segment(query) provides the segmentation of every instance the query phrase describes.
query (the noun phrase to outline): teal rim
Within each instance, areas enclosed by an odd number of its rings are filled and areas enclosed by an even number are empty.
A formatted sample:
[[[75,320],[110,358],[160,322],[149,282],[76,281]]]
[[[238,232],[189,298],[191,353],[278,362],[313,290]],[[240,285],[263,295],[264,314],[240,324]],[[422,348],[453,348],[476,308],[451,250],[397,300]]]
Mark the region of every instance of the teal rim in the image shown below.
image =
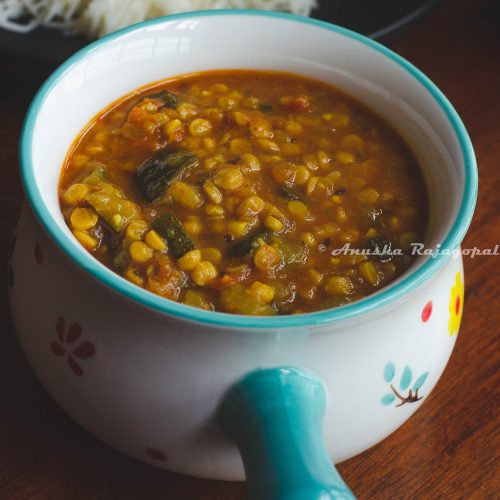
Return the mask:
[[[258,329],[301,327],[320,325],[343,320],[371,312],[405,296],[423,283],[445,264],[450,257],[441,253],[436,258],[429,258],[418,268],[399,282],[359,301],[337,308],[299,315],[265,317],[236,315],[199,309],[165,299],[132,284],[101,264],[93,257],[76,246],[74,241],[60,228],[44,203],[36,182],[31,154],[33,137],[38,114],[48,94],[66,72],[88,54],[94,51],[104,44],[139,29],[185,18],[204,18],[214,16],[255,16],[271,18],[306,24],[335,32],[357,41],[386,56],[415,78],[431,95],[450,121],[461,147],[465,169],[464,191],[459,212],[453,226],[442,243],[441,250],[454,250],[460,245],[471,221],[477,196],[478,183],[476,162],[471,142],[464,125],[452,105],[431,80],[406,60],[382,45],[355,32],[321,21],[284,13],[248,10],[212,10],[179,14],[147,21],[120,30],[90,44],[71,57],[58,68],[41,87],[30,106],[23,127],[20,144],[21,177],[27,197],[34,212],[46,231],[72,260],[99,281],[132,301],[160,312],[190,321],[224,327],[234,327]]]

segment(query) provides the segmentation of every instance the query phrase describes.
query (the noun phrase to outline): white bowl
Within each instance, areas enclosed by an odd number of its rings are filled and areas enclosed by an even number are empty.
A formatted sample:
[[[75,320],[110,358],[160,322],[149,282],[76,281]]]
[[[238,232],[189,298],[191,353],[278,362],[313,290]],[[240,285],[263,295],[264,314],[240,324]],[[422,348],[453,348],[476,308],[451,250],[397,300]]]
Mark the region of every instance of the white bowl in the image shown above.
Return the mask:
[[[358,34],[318,21],[281,14],[249,11],[211,11],[167,17],[133,26],[91,44],[63,64],[42,87],[28,112],[21,142],[22,177],[29,205],[20,221],[11,268],[14,286],[10,288],[11,307],[20,341],[32,367],[51,395],[73,418],[101,440],[135,458],[171,470],[203,477],[238,480],[245,476],[238,450],[220,431],[216,411],[228,388],[254,369],[293,366],[320,379],[327,398],[323,435],[330,458],[337,463],[370,447],[398,428],[422,403],[410,389],[419,386],[418,398],[426,399],[444,369],[455,342],[463,306],[463,272],[461,259],[443,255],[419,257],[410,270],[389,286],[364,300],[336,309],[286,317],[249,317],[203,311],[163,299],[129,283],[93,259],[74,239],[59,210],[57,185],[62,162],[77,133],[106,105],[142,85],[176,75],[212,69],[243,68],[282,70],[306,75],[338,86],[384,117],[408,143],[422,166],[428,190],[431,214],[425,247],[457,250],[472,217],[477,190],[477,173],[472,147],[464,126],[446,98],[422,73],[388,49]],[[294,438],[302,446],[308,432],[299,432]]]

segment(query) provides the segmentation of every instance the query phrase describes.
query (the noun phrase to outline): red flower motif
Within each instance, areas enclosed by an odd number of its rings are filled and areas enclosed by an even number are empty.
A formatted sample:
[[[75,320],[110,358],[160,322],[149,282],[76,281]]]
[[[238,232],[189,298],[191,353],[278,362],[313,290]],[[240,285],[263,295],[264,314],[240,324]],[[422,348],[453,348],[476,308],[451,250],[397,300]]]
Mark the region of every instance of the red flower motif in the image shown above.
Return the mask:
[[[43,254],[41,245],[39,241],[36,241],[34,253],[35,258],[36,262],[40,265],[42,265],[43,261]]]
[[[167,457],[165,453],[159,449],[151,447],[145,449],[145,452],[148,457],[159,461],[166,461]]]
[[[429,301],[425,306],[422,312],[421,317],[421,318],[424,323],[428,321],[432,313],[433,305],[432,301]]]
[[[76,375],[81,376],[83,375],[83,370],[75,359],[75,357],[81,360],[87,359],[93,356],[96,351],[95,347],[90,341],[84,341],[75,347],[72,346],[80,337],[82,333],[81,325],[77,323],[72,323],[65,334],[65,320],[62,316],[57,319],[56,326],[56,330],[58,341],[53,341],[50,345],[52,352],[58,356],[63,356],[67,355],[67,361],[70,368]]]

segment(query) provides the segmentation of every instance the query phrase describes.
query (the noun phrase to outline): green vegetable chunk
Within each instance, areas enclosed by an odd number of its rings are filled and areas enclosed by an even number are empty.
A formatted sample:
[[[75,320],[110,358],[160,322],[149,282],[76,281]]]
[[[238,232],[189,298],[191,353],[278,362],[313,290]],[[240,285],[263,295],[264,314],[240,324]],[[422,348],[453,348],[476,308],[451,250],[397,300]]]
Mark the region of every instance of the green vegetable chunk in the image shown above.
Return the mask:
[[[393,257],[391,247],[391,242],[383,238],[377,237],[367,241],[366,246],[370,251],[370,258],[378,260],[382,262],[386,262],[391,261]]]
[[[304,202],[304,198],[289,188],[283,185],[280,185],[277,190],[278,194],[283,197],[290,200],[296,200]]]
[[[195,244],[183,228],[181,223],[174,215],[167,213],[153,220],[152,225],[153,229],[166,239],[170,249],[175,258],[180,258],[187,252],[195,249]]]
[[[266,103],[264,103],[259,105],[259,110],[262,112],[271,114],[272,112],[273,114],[274,109],[272,105],[273,104]]]
[[[96,190],[88,195],[87,194],[86,200],[103,219],[111,226],[114,231],[119,232],[123,231],[129,222],[134,219],[140,217],[140,209],[135,203],[125,198],[121,190],[117,187],[104,181],[100,181],[92,187]]]
[[[275,291],[274,306],[279,314],[286,315],[292,313],[295,307],[294,302],[296,298],[295,283],[288,283],[286,284],[279,281],[273,282],[273,287]]]
[[[162,90],[157,93],[146,96],[147,98],[154,99],[158,99],[163,101],[165,106],[171,108],[175,109],[177,105],[181,102],[181,99],[176,95],[166,90]]]
[[[284,259],[285,265],[304,264],[307,260],[309,250],[306,244],[301,242],[292,242],[276,236],[273,236],[271,241],[278,244],[278,247]]]
[[[266,230],[259,228],[248,235],[238,240],[229,248],[228,253],[229,257],[247,256],[251,255],[259,245],[258,240],[262,238],[265,242],[269,238],[270,232]]]
[[[202,292],[197,290],[187,290],[185,294],[184,301],[185,304],[202,309],[209,310],[213,310],[213,306],[208,299],[204,296]]]
[[[172,152],[168,150],[162,150],[144,161],[138,169],[136,177],[138,185],[146,198],[150,201],[152,201],[164,194],[165,190],[172,181],[176,179],[186,170],[198,164],[198,159],[196,155],[190,152],[178,151],[180,152]]]
[[[82,182],[83,182],[91,186],[94,186],[100,183],[105,180],[105,169],[104,165],[98,164],[91,172],[88,176],[84,178]]]
[[[253,299],[247,292],[246,288],[240,284],[236,284],[228,287],[223,290],[221,296],[221,301],[225,310],[235,313],[247,315],[276,315],[276,311],[268,304],[262,304]]]

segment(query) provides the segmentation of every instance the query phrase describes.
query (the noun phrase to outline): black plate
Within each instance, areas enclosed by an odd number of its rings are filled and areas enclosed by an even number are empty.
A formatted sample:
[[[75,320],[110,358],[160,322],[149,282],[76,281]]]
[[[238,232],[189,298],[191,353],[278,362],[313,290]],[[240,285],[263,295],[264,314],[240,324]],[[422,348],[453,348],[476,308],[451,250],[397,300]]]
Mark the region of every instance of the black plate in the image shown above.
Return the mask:
[[[313,13],[313,17],[319,19],[337,24],[377,39],[385,38],[395,33],[422,15],[439,2],[438,0],[318,0],[320,7]],[[22,34],[0,29],[0,50],[12,54],[56,62],[61,62],[78,50],[88,44],[89,40],[83,36],[68,36],[57,30],[41,28],[26,34]]]

